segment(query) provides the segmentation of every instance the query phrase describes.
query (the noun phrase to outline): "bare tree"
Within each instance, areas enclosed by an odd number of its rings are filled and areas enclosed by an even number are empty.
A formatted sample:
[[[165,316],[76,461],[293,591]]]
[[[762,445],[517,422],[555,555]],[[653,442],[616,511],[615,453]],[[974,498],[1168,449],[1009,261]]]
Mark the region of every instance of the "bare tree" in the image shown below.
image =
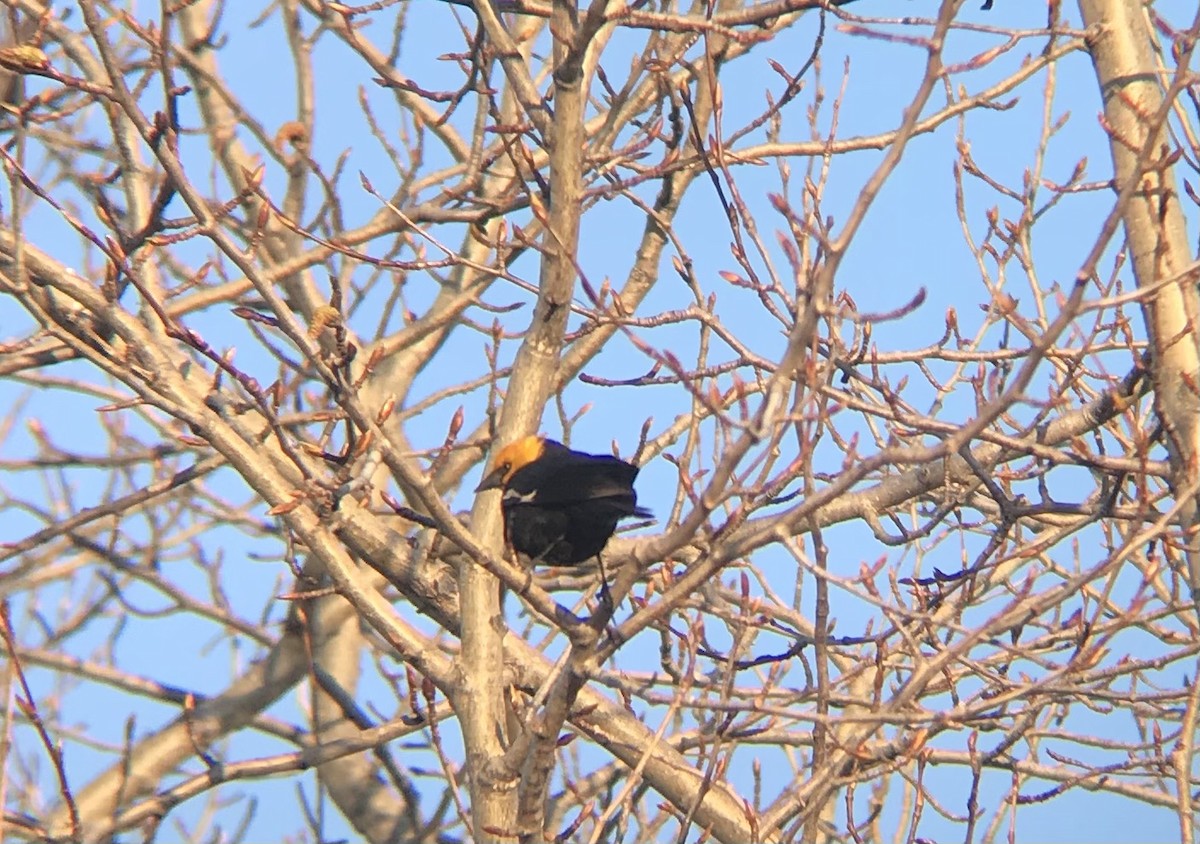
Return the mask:
[[[1194,10],[1126,0],[984,5],[885,4],[803,0],[692,4],[491,0],[133,4],[4,0],[0,392],[9,407],[2,433],[3,832],[12,838],[99,841],[166,835],[179,840],[360,837],[370,841],[1021,841],[1060,806],[1085,829],[1090,813],[1194,838],[1200,561],[1200,359],[1195,242],[1200,109]],[[638,490],[658,520],[604,549],[609,601],[600,600],[600,567],[531,568],[505,548],[496,496],[469,494],[492,447],[540,430],[591,452],[610,447],[642,468]]]

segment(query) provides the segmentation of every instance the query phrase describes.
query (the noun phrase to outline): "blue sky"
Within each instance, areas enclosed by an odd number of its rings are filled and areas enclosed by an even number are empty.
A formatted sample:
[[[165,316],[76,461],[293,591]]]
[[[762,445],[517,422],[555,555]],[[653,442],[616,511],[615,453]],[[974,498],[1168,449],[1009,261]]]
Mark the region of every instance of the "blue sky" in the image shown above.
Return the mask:
[[[927,345],[943,334],[947,307],[955,308],[965,337],[984,322],[988,296],[955,217],[953,167],[958,124],[952,120],[932,135],[915,138],[872,209],[839,273],[838,288],[852,296],[862,311],[890,311],[924,288],[926,301],[905,320],[877,325],[872,340],[881,351]],[[359,94],[370,100],[380,121],[400,121],[388,92],[372,84],[369,70],[329,37],[316,48],[317,121],[312,154],[329,173],[339,155],[348,155],[339,189],[351,226],[367,219],[379,206],[358,184],[360,171],[386,196],[401,178],[363,125]],[[120,625],[129,625],[113,656],[126,670],[210,695],[258,651],[242,636],[230,641],[213,623],[173,615],[99,619],[65,646],[76,655],[98,657]],[[845,61],[850,74],[838,113],[839,137],[866,135],[894,128],[920,77],[923,52],[913,47],[845,33],[829,21],[820,77],[828,96],[818,123],[828,128]],[[734,269],[729,231],[711,184],[696,184],[676,223],[704,290],[717,292],[722,318],[761,356],[775,357],[785,342],[778,325],[764,320],[754,297],[720,282],[719,272]],[[1017,840],[1125,842],[1134,827],[1143,840],[1168,840],[1178,835],[1173,813],[1076,789],[1063,798],[1020,808]],[[231,3],[219,63],[268,132],[294,117],[294,88],[277,15],[251,30],[238,18],[249,10]],[[68,765],[76,788],[109,765],[131,715],[139,735],[173,719],[177,710],[115,694],[94,683],[60,686],[48,672],[29,671],[38,689],[62,699],[62,724],[88,725],[90,735],[111,745],[102,750],[67,741]],[[1044,178],[1064,183],[1080,159],[1087,158],[1087,181],[1107,180],[1111,166],[1093,71],[1085,54],[1073,54],[1060,62],[1051,119],[1069,116],[1048,147]],[[576,382],[563,395],[570,412],[591,405],[572,432],[574,446],[604,452],[612,440],[631,452],[644,419],[653,416],[652,436],[690,407],[686,392],[670,388],[606,388]],[[1043,115],[1041,74],[1014,92],[1009,110],[971,112],[963,130],[975,160],[992,178],[1017,187],[1038,143]],[[207,536],[203,546],[231,572],[227,596],[234,610],[249,620],[283,618],[283,603],[273,600],[290,582],[277,539],[244,528]],[[388,31],[400,9],[407,9],[409,29],[396,66],[427,87],[452,87],[459,82],[454,65],[437,57],[463,48],[452,16],[471,23],[470,14],[446,4],[419,2],[373,14],[372,35]],[[1035,230],[1035,260],[1040,279],[1068,285],[1091,247],[1112,197],[1104,192],[1070,197],[1046,215]],[[725,73],[725,126],[738,127],[762,109],[767,89],[777,94],[782,83],[765,62],[771,56],[795,71],[807,55],[818,24],[812,15],[766,49],[734,63]],[[884,554],[902,576],[955,569],[985,544],[980,535],[953,537],[922,556],[883,547],[859,524],[827,529],[833,564],[847,576]],[[626,278],[642,220],[629,203],[615,199],[592,208],[583,223],[578,260],[593,285]],[[105,436],[89,420],[111,399],[29,388],[0,381],[0,399],[25,402],[23,418],[43,418],[52,437],[84,453],[104,448]],[[269,384],[277,366],[240,321],[222,310],[190,317],[188,324],[221,348],[237,346],[239,366]],[[883,153],[865,150],[836,158],[822,208],[840,225]],[[781,224],[767,197],[780,186],[774,163],[734,171],[779,269],[787,270],[772,237]],[[274,813],[296,814],[293,779],[247,785],[262,807],[251,829],[251,839],[269,839],[277,830]],[[1045,21],[1044,5],[999,1],[990,13],[968,6],[959,20],[985,27],[1039,28]],[[83,272],[77,241],[47,209],[37,209],[26,222],[31,238]],[[640,498],[664,517],[676,490],[676,470],[661,458],[642,469]],[[648,370],[647,359],[620,338],[584,372],[626,379]],[[968,226],[976,239],[985,232],[987,207],[1016,217],[1018,205],[968,180]],[[407,433],[419,447],[437,446],[460,399],[443,403],[407,424]],[[441,353],[447,362],[480,371],[485,338],[475,330],[457,330]],[[1043,45],[1033,38],[994,64],[960,79],[972,93],[995,81]],[[832,596],[839,635],[852,635],[878,616],[871,607],[835,590]],[[688,358],[697,334],[687,326],[636,331],[640,339]],[[82,507],[99,499],[108,477],[69,470],[56,479]],[[500,282],[485,297],[489,304],[525,303],[505,317],[507,328],[522,331],[531,311],[529,294]],[[755,559],[781,594],[792,594],[795,563],[769,548]],[[947,61],[963,60],[1004,40],[992,33],[958,33],[952,37]],[[287,750],[272,740],[242,732],[223,748],[231,760]],[[739,752],[731,780],[748,794],[750,756],[787,768],[784,753],[751,747]],[[40,611],[67,614],[85,595],[78,584],[39,592]],[[647,633],[624,649],[623,668],[655,667],[658,636]],[[963,806],[965,785],[959,768],[927,773],[948,805]],[[680,294],[668,262],[659,287],[644,304],[646,314],[679,306]],[[394,691],[374,677],[361,691],[361,703],[390,716],[396,705]],[[203,596],[209,586],[200,567],[185,559],[170,566],[171,580]],[[32,456],[37,446],[20,424],[0,444],[5,460]],[[29,322],[10,299],[0,299],[0,336],[19,336]],[[209,177],[205,141],[185,137],[184,154],[198,183]],[[414,275],[405,280],[411,307],[419,312],[434,295],[434,281]],[[302,688],[278,701],[270,714],[300,722],[308,691]],[[237,501],[251,497],[238,478],[223,470],[211,478],[213,488]],[[995,814],[1008,777],[989,774],[982,799],[985,817]],[[41,523],[9,510],[0,541],[18,539]],[[445,387],[447,372],[439,365],[419,377],[412,401]],[[485,418],[485,390],[463,397],[469,431]],[[970,395],[949,399],[939,418],[964,422],[974,407]],[[809,137],[802,106],[785,115],[784,140]],[[936,841],[959,834],[929,811],[919,833]],[[1034,306],[1027,280],[1014,275],[1006,288],[1028,314]],[[639,34],[615,41],[606,67],[620,68]],[[163,598],[144,585],[129,592],[142,610],[161,608]],[[1091,490],[1085,477],[1077,488],[1063,472],[1053,492],[1066,500]],[[282,196],[285,173],[272,162],[263,182],[274,197]],[[906,399],[925,408],[933,396],[915,375]],[[1186,23],[1187,2],[1158,3],[1159,13]],[[393,748],[410,766],[436,767],[428,754]],[[512,267],[527,280],[537,280],[535,257],[529,254]],[[473,474],[451,500],[456,509],[470,507]],[[177,811],[187,823],[202,823],[200,799]],[[909,1],[898,6],[905,15],[930,15],[933,5]],[[1109,371],[1123,374],[1131,361],[1114,353]],[[885,12],[864,1],[850,6],[857,15]],[[180,249],[188,261],[203,261],[203,246]],[[331,812],[327,836],[349,835]],[[219,811],[224,825],[247,803],[243,801]],[[363,317],[353,328],[372,337],[374,322]],[[452,245],[461,233],[447,226],[438,237]],[[1096,733],[1115,725],[1106,716],[1094,715]],[[552,406],[542,428],[560,434]],[[149,477],[135,472],[122,481],[133,489]],[[63,366],[55,375],[87,373],[87,367]],[[147,426],[126,414],[124,423],[145,434]],[[791,161],[797,185],[807,162]],[[464,107],[454,119],[464,126],[472,112]],[[913,367],[894,367],[888,374],[896,379]],[[184,123],[195,115],[184,98]],[[312,789],[311,773],[295,779]],[[1099,541],[1081,555],[1100,554]],[[888,801],[885,819],[899,811]],[[136,518],[121,528],[136,533]]]

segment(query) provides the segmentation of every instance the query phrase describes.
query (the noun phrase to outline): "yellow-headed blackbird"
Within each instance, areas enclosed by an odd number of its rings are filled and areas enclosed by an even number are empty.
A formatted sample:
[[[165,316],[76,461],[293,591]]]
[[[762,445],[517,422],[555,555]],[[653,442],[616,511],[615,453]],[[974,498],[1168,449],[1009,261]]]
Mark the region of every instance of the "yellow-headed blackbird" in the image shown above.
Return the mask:
[[[651,512],[637,506],[633,483],[639,468],[614,456],[585,454],[570,449],[558,442],[530,435],[500,449],[476,491],[503,488],[502,505],[507,541],[514,549],[537,562],[550,565],[574,565],[598,555],[613,534],[620,519],[628,517],[651,518]]]

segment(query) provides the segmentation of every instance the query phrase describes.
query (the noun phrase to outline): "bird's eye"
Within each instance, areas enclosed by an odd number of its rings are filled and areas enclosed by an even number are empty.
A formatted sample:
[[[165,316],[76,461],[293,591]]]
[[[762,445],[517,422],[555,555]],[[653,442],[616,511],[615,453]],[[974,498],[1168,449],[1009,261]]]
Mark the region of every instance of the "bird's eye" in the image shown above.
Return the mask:
[[[506,462],[501,465],[500,469],[503,475],[507,475],[511,469],[512,465],[511,462]]]

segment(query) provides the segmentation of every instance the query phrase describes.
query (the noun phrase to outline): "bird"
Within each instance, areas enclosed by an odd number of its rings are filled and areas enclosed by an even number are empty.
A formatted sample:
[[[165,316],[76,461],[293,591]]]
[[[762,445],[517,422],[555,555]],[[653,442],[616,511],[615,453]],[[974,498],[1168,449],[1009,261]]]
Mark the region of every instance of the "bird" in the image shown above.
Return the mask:
[[[557,566],[573,566],[599,555],[623,518],[653,518],[652,512],[639,506],[633,485],[639,467],[610,455],[595,455],[575,451],[552,439],[531,434],[503,447],[496,453],[476,492],[502,488],[501,505],[507,543],[535,563]]]

